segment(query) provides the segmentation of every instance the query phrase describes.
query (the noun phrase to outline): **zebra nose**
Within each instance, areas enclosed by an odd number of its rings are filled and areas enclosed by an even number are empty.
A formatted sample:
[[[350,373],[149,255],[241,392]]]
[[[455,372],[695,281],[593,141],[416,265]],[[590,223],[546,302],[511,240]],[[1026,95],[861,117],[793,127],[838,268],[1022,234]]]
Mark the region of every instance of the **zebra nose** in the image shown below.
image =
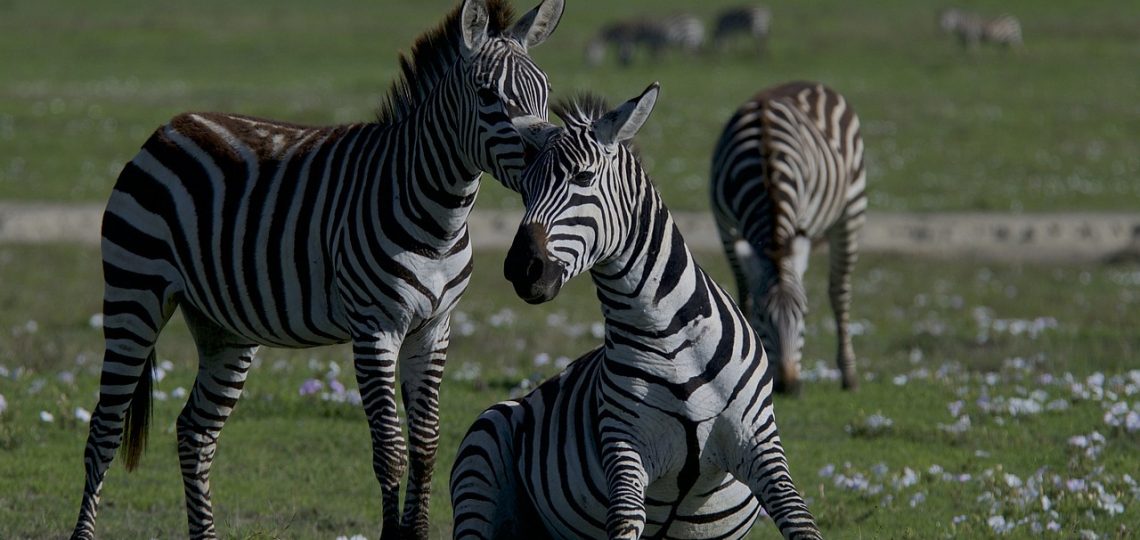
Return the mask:
[[[560,265],[546,257],[546,230],[539,224],[529,224],[520,227],[504,261],[504,277],[513,284],[516,292],[522,299],[530,303],[540,303],[552,299],[557,292],[561,275]]]

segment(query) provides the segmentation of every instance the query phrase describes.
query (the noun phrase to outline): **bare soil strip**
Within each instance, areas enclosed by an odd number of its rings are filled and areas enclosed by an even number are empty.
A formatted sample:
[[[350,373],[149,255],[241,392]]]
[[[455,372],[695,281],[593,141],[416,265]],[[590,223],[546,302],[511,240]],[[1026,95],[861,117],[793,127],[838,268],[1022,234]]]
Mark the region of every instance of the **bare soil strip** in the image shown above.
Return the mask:
[[[1037,214],[947,213],[869,213],[860,241],[861,249],[870,252],[884,252],[939,257],[969,257],[985,260],[1061,261],[1089,261],[1123,259],[1140,259],[1140,213],[1059,213]],[[65,242],[98,244],[103,204],[28,204],[0,202],[0,243],[34,243]],[[471,233],[475,249],[508,248],[513,237],[521,214],[510,211],[475,211],[471,219]],[[720,242],[710,215],[702,213],[673,213],[691,248],[698,250],[720,250]]]

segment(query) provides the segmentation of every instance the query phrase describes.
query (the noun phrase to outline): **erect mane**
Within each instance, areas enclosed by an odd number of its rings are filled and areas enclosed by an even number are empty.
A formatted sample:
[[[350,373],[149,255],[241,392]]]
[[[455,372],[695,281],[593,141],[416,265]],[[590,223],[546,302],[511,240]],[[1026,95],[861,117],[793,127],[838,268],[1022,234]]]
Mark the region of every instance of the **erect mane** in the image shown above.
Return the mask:
[[[463,2],[459,3],[438,26],[421,34],[413,43],[410,55],[401,54],[399,58],[401,73],[392,84],[376,115],[379,123],[392,123],[407,117],[426,97],[447,72],[461,53],[462,38],[460,24]],[[487,35],[495,37],[510,27],[514,18],[513,10],[506,0],[487,0],[486,5],[489,18]]]
[[[580,91],[569,97],[560,98],[551,105],[551,111],[560,118],[567,126],[582,127],[588,126],[611,110],[605,98],[589,91]],[[620,143],[637,157],[639,153],[637,148],[632,139]]]
[[[551,107],[551,111],[564,121],[567,125],[584,126],[588,125],[608,112],[610,108],[605,98],[589,91],[581,91],[569,97],[559,98]]]

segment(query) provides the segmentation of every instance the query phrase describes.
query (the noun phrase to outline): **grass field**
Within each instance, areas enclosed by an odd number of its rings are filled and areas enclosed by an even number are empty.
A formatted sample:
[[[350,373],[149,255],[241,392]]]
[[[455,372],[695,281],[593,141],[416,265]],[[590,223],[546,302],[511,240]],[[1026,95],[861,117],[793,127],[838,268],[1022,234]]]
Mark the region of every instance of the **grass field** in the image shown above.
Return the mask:
[[[808,279],[812,304],[806,362],[808,382],[802,398],[777,400],[777,413],[795,477],[829,538],[888,538],[985,537],[1008,525],[1012,537],[1034,537],[1034,528],[1059,527],[1052,537],[1073,538],[1085,529],[1105,538],[1128,538],[1140,531],[1140,371],[1134,361],[1140,348],[1140,266],[1019,266],[866,256],[856,278],[855,320],[863,386],[856,394],[840,392],[830,369],[835,338],[823,295],[825,261],[815,260]],[[0,282],[22,286],[0,288],[0,392],[8,405],[0,420],[0,538],[58,538],[72,525],[82,487],[82,451],[86,430],[75,414],[94,407],[102,343],[91,318],[101,309],[96,250],[58,247],[0,247]],[[223,435],[213,476],[220,533],[235,538],[327,538],[358,533],[375,539],[379,518],[378,487],[370,472],[367,430],[360,408],[343,401],[355,386],[346,348],[298,351],[263,349],[242,400]],[[475,280],[453,325],[456,330],[443,392],[443,433],[432,508],[433,537],[446,537],[451,527],[446,482],[457,443],[479,410],[556,371],[557,366],[600,342],[592,334],[600,315],[588,281],[575,281],[553,304],[532,308],[515,299],[500,274],[502,253],[482,253],[477,256]],[[185,519],[172,425],[194,376],[195,354],[184,325],[176,318],[159,342],[159,359],[166,362],[149,450],[139,471],[128,475],[116,461],[106,484],[99,526],[104,538],[173,537],[184,535]],[[727,279],[726,267],[717,253],[698,256],[716,278]],[[320,380],[328,398],[299,394],[309,379]],[[754,538],[776,538],[775,529],[764,523],[753,532]],[[349,387],[346,395],[330,391],[332,379]]]
[[[986,49],[970,56],[937,30],[936,14],[945,2],[895,0],[857,6],[836,0],[775,4],[771,53],[761,61],[742,53],[696,58],[675,56],[622,71],[611,63],[598,69],[586,69],[582,50],[589,37],[605,20],[647,11],[687,9],[708,18],[729,1],[689,2],[678,0],[632,0],[619,2],[569,1],[564,21],[550,41],[533,53],[550,76],[557,96],[590,87],[617,101],[634,95],[654,79],[662,82],[663,92],[657,113],[639,138],[653,172],[674,209],[705,209],[709,155],[720,130],[734,108],[762,87],[792,79],[820,79],[846,94],[863,119],[873,210],[1128,210],[1140,199],[1140,155],[1136,141],[1140,133],[1140,4],[1130,0],[1075,3],[1064,0],[972,1],[967,5],[988,14],[1010,11],[1021,17],[1027,46],[1018,54]],[[182,110],[224,110],[317,124],[368,120],[395,74],[397,50],[406,50],[416,34],[436,23],[451,1],[391,2],[336,0],[319,4],[295,0],[240,2],[138,2],[99,4],[64,0],[53,2],[0,2],[0,50],[6,51],[0,83],[0,199],[103,201],[118,172],[154,128]],[[514,199],[490,181],[480,204],[485,208],[513,205]]]
[[[804,396],[776,401],[779,423],[798,485],[830,538],[1037,537],[1131,538],[1140,526],[1140,266],[1000,264],[867,255],[857,268],[854,313],[863,385],[857,394],[839,392],[833,369],[834,333],[824,298],[824,260],[812,262]],[[861,114],[868,152],[871,211],[1034,211],[1097,210],[1135,211],[1140,199],[1140,4],[1127,0],[1076,3],[1063,0],[972,1],[967,5],[986,13],[1013,12],[1021,17],[1027,47],[1016,53],[986,49],[968,55],[936,30],[936,0],[854,3],[831,0],[777,4],[769,56],[673,57],[632,67],[586,69],[581,49],[602,21],[654,9],[690,9],[708,18],[729,0],[686,2],[679,0],[569,1],[564,21],[549,43],[533,52],[561,96],[590,87],[617,101],[634,95],[652,80],[662,81],[662,99],[639,139],[647,167],[673,209],[705,210],[709,154],[723,123],[737,105],[761,87],[792,79],[818,79],[844,92]],[[453,2],[303,1],[101,3],[0,1],[0,195],[0,200],[103,201],[121,167],[156,126],[183,110],[225,110],[317,125],[368,120],[396,72],[396,53],[438,20]],[[102,293],[97,249],[68,246],[0,246],[0,538],[58,538],[72,527],[82,487],[83,414],[95,405],[102,341],[98,327]],[[379,532],[379,491],[371,471],[366,423],[354,399],[350,351],[341,347],[298,351],[264,349],[219,449],[213,480],[219,531],[231,538],[331,538]],[[450,536],[447,478],[455,448],[474,416],[491,403],[521,392],[595,344],[599,311],[588,281],[579,278],[552,304],[533,308],[516,299],[501,274],[502,252],[478,253],[474,281],[459,310],[443,395],[443,432],[433,502],[433,538]],[[104,492],[98,530],[104,538],[184,537],[185,513],[172,425],[194,376],[196,357],[187,330],[176,317],[158,345],[163,369],[149,451],[136,474],[113,465]],[[517,198],[488,179],[477,207],[517,208]],[[700,253],[700,261],[725,284],[728,275],[720,253]],[[776,538],[775,528],[762,523],[752,537]]]

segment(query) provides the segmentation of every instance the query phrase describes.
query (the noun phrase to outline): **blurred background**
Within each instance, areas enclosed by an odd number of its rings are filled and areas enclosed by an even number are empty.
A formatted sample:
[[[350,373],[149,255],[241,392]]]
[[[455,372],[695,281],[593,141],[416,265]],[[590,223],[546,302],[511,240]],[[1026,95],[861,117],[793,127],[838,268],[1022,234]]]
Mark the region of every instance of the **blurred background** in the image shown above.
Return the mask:
[[[966,45],[939,26],[944,0],[764,2],[771,16],[762,48],[743,34],[724,47],[665,47],[656,55],[637,45],[627,59],[612,45],[591,57],[590,48],[605,25],[616,22],[689,13],[712,35],[717,14],[741,3],[724,0],[571,0],[553,38],[531,53],[552,80],[554,99],[589,88],[619,103],[659,80],[663,91],[652,117],[637,139],[645,166],[674,212],[707,220],[709,155],[724,124],[738,106],[764,87],[791,80],[819,80],[844,94],[861,118],[868,165],[869,224],[892,217],[951,220],[943,237],[967,246],[951,252],[867,249],[855,271],[854,317],[862,390],[840,393],[834,371],[834,327],[826,300],[826,254],[815,257],[806,282],[811,303],[804,365],[809,384],[801,398],[781,398],[776,405],[795,476],[828,536],[843,538],[1027,535],[1132,537],[1140,527],[1140,427],[1140,256],[1140,134],[1140,3],[1129,0],[964,1],[954,6],[990,19],[1010,13],[1021,23],[1022,46]],[[102,206],[118,173],[154,129],[181,111],[229,111],[312,125],[369,121],[397,72],[396,57],[455,4],[443,0],[393,1],[103,2],[0,0],[0,208],[5,216],[50,205],[58,220]],[[73,524],[82,485],[82,450],[102,357],[100,254],[91,242],[0,242],[0,478],[0,538],[59,537]],[[379,502],[347,347],[302,351],[265,350],[226,432],[213,474],[219,531],[240,538],[378,536]],[[516,299],[501,276],[502,247],[478,252],[474,282],[457,315],[444,396],[444,427],[433,502],[433,536],[451,534],[446,482],[455,446],[478,410],[529,388],[598,343],[600,314],[589,281],[580,279],[552,304],[533,308]],[[140,471],[127,476],[117,464],[109,474],[99,526],[104,537],[181,536],[185,520],[172,425],[195,373],[195,350],[180,320],[175,320],[158,345],[163,364],[150,451]],[[1001,235],[987,220],[1045,217],[1089,243],[1108,235],[1126,248],[1096,253],[1055,251],[1044,241],[1002,258],[1003,244],[970,252],[970,235]],[[521,208],[515,196],[487,177],[476,205],[480,214]],[[733,288],[722,253],[702,246],[697,258],[724,286]],[[761,523],[753,537],[775,538],[775,528]]]

